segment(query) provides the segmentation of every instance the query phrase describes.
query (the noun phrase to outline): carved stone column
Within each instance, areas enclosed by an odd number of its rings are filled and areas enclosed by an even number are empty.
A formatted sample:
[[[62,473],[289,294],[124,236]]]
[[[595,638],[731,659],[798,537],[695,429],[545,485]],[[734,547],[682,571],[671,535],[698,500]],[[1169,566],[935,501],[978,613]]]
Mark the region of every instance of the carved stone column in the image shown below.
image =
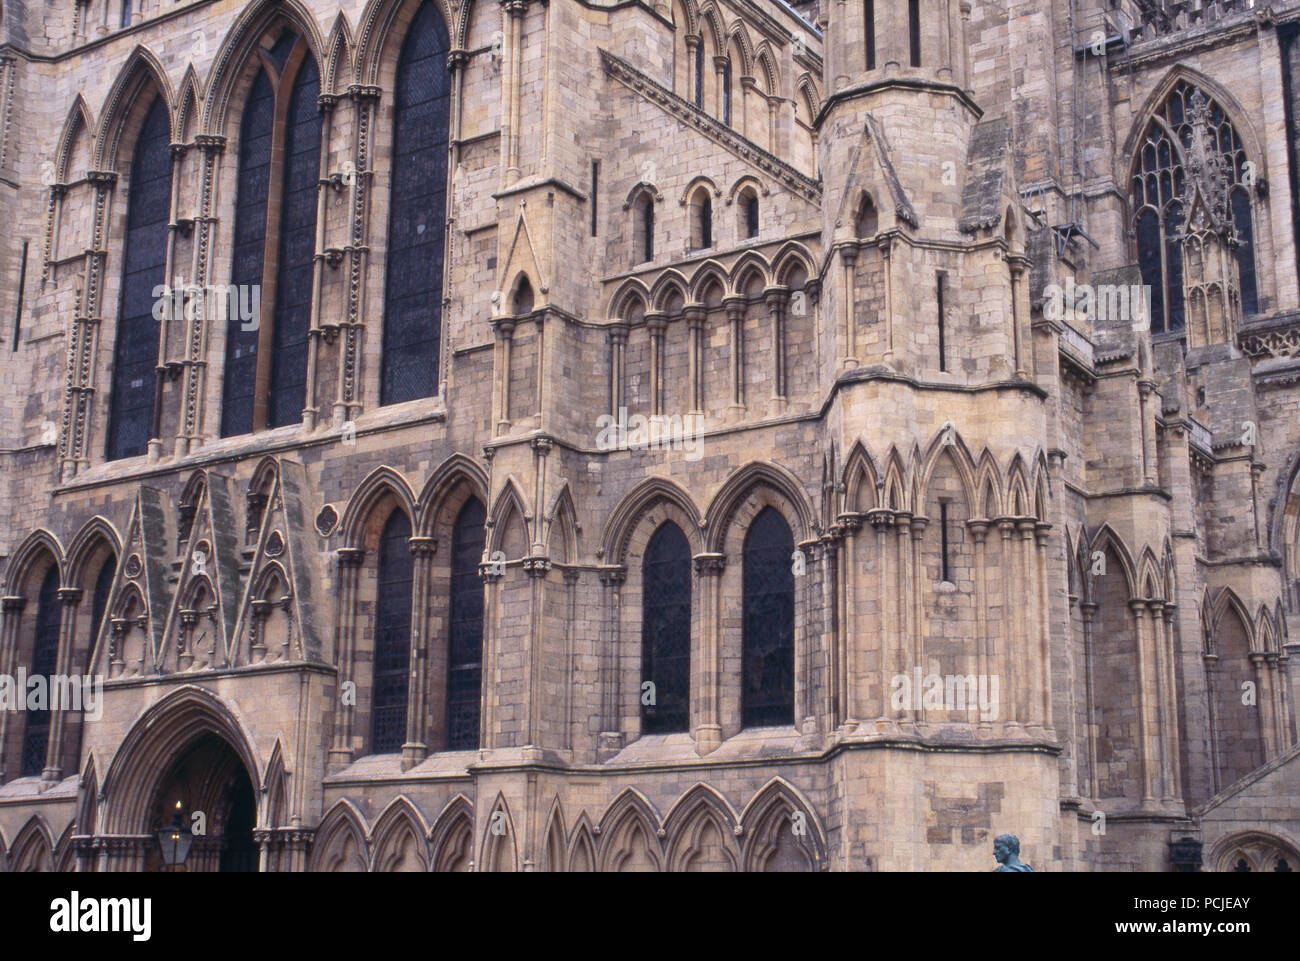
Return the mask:
[[[721,580],[725,565],[725,556],[718,553],[701,553],[693,558],[699,583],[703,620],[703,635],[699,660],[698,681],[698,715],[694,711],[696,750],[699,755],[706,755],[717,749],[722,743],[722,726],[720,714],[721,686],[720,639],[721,599]]]
[[[652,415],[663,415],[664,408],[664,335],[667,324],[666,315],[656,312],[646,314],[645,318],[650,338],[650,389],[651,399],[650,408]]]
[[[723,301],[730,328],[730,358],[731,406],[733,413],[742,413],[745,407],[744,396],[744,319],[746,303],[744,297],[729,297]]]
[[[333,739],[329,753],[328,766],[330,773],[335,773],[348,765],[353,759],[352,733],[355,714],[355,693],[358,686],[355,679],[355,638],[357,615],[357,594],[360,568],[364,559],[364,549],[345,547],[336,551],[339,566],[338,641],[337,659],[338,671],[338,687]],[[352,697],[344,697],[349,683]]]
[[[772,341],[772,397],[776,400],[783,400],[787,397],[786,328],[786,311],[790,298],[789,288],[775,287],[764,291],[765,300],[768,307]]]
[[[621,678],[622,672],[621,631],[621,591],[626,579],[627,569],[620,565],[599,568],[598,576],[603,590],[603,636],[605,643],[601,666],[601,720],[598,738],[598,754],[602,759],[622,750],[623,742]]]
[[[219,162],[226,145],[224,136],[197,135],[194,140],[200,159],[200,179],[199,202],[194,219],[194,240],[191,264],[191,283],[205,289],[210,283],[211,258],[219,221],[213,214],[219,172]],[[182,381],[184,401],[174,446],[177,456],[182,456],[200,446],[203,432],[202,399],[206,390],[207,352],[210,338],[205,317],[186,324],[187,341],[184,352]]]
[[[3,614],[3,623],[0,627],[0,673],[12,677],[15,673],[19,632],[22,614],[26,604],[26,598],[21,596],[7,596],[0,599],[0,610]],[[6,779],[9,756],[8,747],[15,720],[19,715],[11,710],[0,711],[0,784]],[[21,744],[18,749],[21,759]]]
[[[845,310],[844,317],[844,355],[840,366],[846,370],[858,367],[856,336],[856,310],[855,265],[858,254],[857,246],[847,245],[840,248],[841,259],[843,266],[843,283]]]
[[[705,348],[704,335],[704,327],[708,309],[702,305],[692,305],[684,308],[683,312],[688,324],[689,336],[689,374],[691,398],[690,403],[690,414],[703,414],[704,352]]]
[[[58,589],[58,597],[61,604],[58,646],[55,673],[69,677],[79,677],[82,673],[73,666],[71,652],[76,632],[76,616],[78,606],[83,594],[81,588],[65,588]],[[51,697],[50,710],[50,725],[46,751],[46,764],[41,776],[42,781],[57,782],[63,778],[63,750],[65,726],[68,715],[68,704],[55,704]]]
[[[426,735],[426,722],[431,710],[429,684],[430,649],[428,632],[427,599],[432,579],[432,567],[437,545],[436,538],[425,536],[412,536],[408,541],[408,547],[413,557],[412,625],[409,672],[410,692],[407,702],[406,735],[402,750],[401,769],[407,770],[424,760],[430,751]]]

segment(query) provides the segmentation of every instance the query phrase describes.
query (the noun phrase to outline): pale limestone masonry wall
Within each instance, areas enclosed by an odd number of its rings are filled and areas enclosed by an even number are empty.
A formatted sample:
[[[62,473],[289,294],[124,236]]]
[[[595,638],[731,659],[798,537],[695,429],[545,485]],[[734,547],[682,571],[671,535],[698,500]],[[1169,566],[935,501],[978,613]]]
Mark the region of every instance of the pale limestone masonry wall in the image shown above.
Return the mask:
[[[1295,0],[1195,28],[1140,31],[1102,58],[1074,51],[1112,9],[1100,0],[1064,5],[1032,0],[925,3],[921,67],[907,64],[906,0],[877,0],[877,69],[866,69],[861,4],[762,0],[444,2],[453,57],[440,394],[379,407],[396,57],[416,0],[142,2],[125,28],[117,5],[7,4],[0,64],[0,544],[0,675],[30,663],[40,578],[57,563],[63,590],[62,666],[110,675],[102,717],[66,731],[40,777],[18,778],[24,715],[0,712],[0,868],[140,869],[165,777],[201,733],[223,737],[260,791],[256,840],[263,870],[989,869],[993,836],[1013,831],[1036,870],[1170,870],[1169,840],[1200,838],[1207,870],[1297,855],[1295,705],[1300,693],[1300,311],[1279,30],[1300,17]],[[148,92],[166,97],[176,146],[173,262],[182,281],[225,284],[230,276],[240,122],[254,48],[285,25],[305,36],[320,66],[325,105],[319,318],[315,386],[303,424],[219,439],[225,329],[170,319],[159,434],[148,456],[104,462],[131,157]],[[1267,187],[1252,194],[1260,308],[1225,342],[1195,348],[1129,321],[1045,310],[1048,284],[1118,282],[1136,274],[1129,194],[1134,150],[1149,118],[1179,79],[1199,86],[1227,112]],[[743,538],[765,507],[785,517],[796,546],[793,724],[756,730],[742,727]],[[689,730],[652,736],[640,729],[642,558],[655,528],[670,519],[686,534],[692,559]],[[471,494],[487,505],[481,740],[478,751],[444,750],[450,519]],[[394,507],[411,517],[414,588],[409,724],[400,754],[369,754],[378,532]],[[598,417],[629,413],[700,416],[699,449],[600,450]],[[894,701],[895,677],[915,671],[996,678],[999,711]],[[1213,714],[1227,684],[1253,684],[1264,765],[1231,785],[1233,743]],[[108,551],[118,559],[104,629],[89,637],[92,586]],[[712,198],[713,244],[691,249],[695,190]],[[212,582],[195,573],[192,547],[229,535]],[[214,669],[182,666],[197,625],[210,625]],[[654,200],[654,257],[638,257],[638,201]],[[1215,653],[1228,637],[1246,638],[1250,655],[1226,677]],[[760,233],[745,237],[737,196],[758,192]],[[935,271],[944,271],[945,371],[940,371]],[[731,126],[723,121],[722,57],[732,64]],[[941,580],[941,516],[950,520],[950,580]],[[186,606],[210,583],[221,587],[213,611]],[[695,107],[695,49],[704,50],[703,110]],[[875,227],[858,225],[862,196],[871,197]],[[132,643],[143,675],[117,664]],[[21,242],[29,253],[18,317]],[[532,305],[513,307],[526,277]]]

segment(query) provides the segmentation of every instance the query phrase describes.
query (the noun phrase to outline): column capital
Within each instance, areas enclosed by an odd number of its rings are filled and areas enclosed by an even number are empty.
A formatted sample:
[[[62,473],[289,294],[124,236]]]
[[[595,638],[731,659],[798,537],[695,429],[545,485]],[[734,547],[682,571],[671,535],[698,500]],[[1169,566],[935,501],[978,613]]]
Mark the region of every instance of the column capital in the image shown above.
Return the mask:
[[[408,547],[412,555],[420,557],[426,557],[433,556],[436,552],[438,542],[436,537],[420,536],[412,536],[408,541]]]
[[[704,576],[719,576],[725,568],[726,558],[724,554],[713,552],[705,552],[692,557],[697,575]]]
[[[609,565],[597,569],[598,578],[603,587],[613,588],[621,586],[626,581],[627,569],[625,565]]]
[[[60,601],[67,606],[76,606],[80,601],[83,593],[82,589],[73,587],[63,587],[58,589],[57,594]]]
[[[364,549],[351,547],[343,547],[336,550],[336,554],[340,568],[352,568],[359,567],[363,561],[365,552]]]

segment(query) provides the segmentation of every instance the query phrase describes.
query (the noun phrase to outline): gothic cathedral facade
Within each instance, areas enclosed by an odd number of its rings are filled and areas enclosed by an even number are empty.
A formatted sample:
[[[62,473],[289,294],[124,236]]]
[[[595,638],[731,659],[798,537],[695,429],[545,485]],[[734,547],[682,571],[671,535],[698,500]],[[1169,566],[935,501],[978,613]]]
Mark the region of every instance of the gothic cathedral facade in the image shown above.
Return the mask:
[[[161,862],[156,833],[178,815],[196,828],[189,871],[990,870],[993,836],[1013,832],[1037,871],[1295,870],[1300,854],[1300,0],[49,0],[4,0],[0,20],[0,657],[0,870],[153,871]]]

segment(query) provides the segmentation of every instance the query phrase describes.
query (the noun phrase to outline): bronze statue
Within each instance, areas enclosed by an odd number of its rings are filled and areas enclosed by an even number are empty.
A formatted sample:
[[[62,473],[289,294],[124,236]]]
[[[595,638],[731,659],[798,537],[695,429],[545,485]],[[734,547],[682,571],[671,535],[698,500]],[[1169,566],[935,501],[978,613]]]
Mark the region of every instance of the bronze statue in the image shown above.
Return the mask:
[[[1003,834],[994,839],[994,855],[999,864],[995,871],[1000,872],[1028,872],[1033,873],[1033,868],[1019,860],[1020,844],[1018,838],[1011,834]]]

